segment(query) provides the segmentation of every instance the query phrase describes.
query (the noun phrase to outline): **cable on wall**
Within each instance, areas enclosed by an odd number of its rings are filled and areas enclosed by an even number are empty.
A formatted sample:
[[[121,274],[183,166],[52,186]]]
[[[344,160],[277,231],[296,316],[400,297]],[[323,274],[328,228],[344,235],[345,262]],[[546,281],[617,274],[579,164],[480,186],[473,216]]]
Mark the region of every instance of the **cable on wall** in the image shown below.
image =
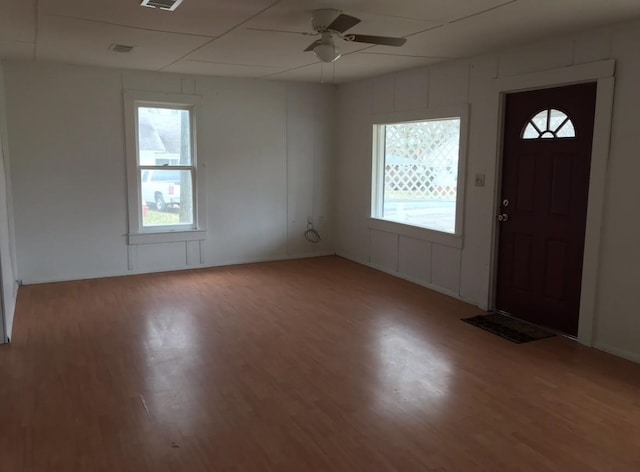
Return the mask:
[[[318,232],[314,227],[312,222],[308,220],[307,224],[307,228],[304,234],[305,239],[309,242],[314,243],[318,243],[322,240]]]

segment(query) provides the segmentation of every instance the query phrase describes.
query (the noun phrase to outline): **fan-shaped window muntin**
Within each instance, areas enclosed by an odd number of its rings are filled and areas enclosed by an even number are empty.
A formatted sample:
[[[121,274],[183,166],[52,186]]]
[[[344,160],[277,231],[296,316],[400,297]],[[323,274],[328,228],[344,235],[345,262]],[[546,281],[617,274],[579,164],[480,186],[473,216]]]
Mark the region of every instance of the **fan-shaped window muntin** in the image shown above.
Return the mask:
[[[557,109],[546,109],[537,113],[528,121],[523,130],[521,137],[528,140],[536,139],[576,138],[576,133],[575,128],[571,119],[563,112]]]

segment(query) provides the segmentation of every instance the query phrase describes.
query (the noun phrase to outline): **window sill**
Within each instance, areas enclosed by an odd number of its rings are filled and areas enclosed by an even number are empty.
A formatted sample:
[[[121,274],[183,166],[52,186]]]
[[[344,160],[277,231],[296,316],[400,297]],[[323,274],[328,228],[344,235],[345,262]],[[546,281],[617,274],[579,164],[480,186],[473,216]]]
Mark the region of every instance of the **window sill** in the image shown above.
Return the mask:
[[[368,228],[386,232],[393,233],[412,238],[436,243],[442,245],[455,248],[463,248],[463,236],[454,234],[446,233],[421,227],[409,225],[389,220],[385,220],[373,217],[368,217]]]
[[[153,232],[128,234],[128,239],[129,245],[177,242],[207,240],[207,231],[203,230],[190,230],[188,231]]]

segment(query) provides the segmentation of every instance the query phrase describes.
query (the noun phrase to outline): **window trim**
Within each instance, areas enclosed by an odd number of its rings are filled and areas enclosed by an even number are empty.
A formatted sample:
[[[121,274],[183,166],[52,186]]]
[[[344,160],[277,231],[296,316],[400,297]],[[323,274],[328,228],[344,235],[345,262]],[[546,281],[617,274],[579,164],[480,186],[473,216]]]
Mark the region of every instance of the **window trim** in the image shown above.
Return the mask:
[[[398,112],[376,115],[372,117],[371,126],[372,133],[371,166],[371,203],[368,220],[370,228],[394,232],[404,236],[436,242],[454,247],[462,247],[466,177],[468,134],[469,106],[464,105]],[[443,119],[460,118],[460,127],[456,205],[455,232],[451,233],[389,220],[379,217],[384,184],[384,155],[380,151],[381,141],[380,125],[384,125]]]
[[[201,240],[207,239],[206,204],[206,189],[205,166],[197,151],[201,150],[199,129],[202,125],[201,110],[202,99],[199,95],[173,94],[131,90],[124,90],[125,136],[125,145],[127,164],[127,190],[129,230],[127,242],[131,245],[138,244]],[[138,118],[137,109],[140,105],[166,108],[187,109],[191,111],[190,116],[192,156],[193,181],[193,223],[188,225],[169,225],[149,227],[143,227],[141,216],[141,204],[142,196],[138,158]],[[155,166],[143,166],[149,168]]]

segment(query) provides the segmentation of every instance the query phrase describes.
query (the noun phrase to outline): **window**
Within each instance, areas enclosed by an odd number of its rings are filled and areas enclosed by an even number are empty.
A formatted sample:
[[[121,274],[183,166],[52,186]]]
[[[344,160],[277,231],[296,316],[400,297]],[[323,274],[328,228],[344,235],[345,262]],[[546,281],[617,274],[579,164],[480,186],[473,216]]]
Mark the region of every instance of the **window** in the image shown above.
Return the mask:
[[[460,165],[461,117],[448,117],[428,120],[374,125],[374,180],[372,200],[372,217],[452,234],[459,233],[460,222],[458,217],[459,197],[458,186]]]
[[[164,108],[157,105],[149,106],[137,104],[137,162],[140,175],[140,183],[142,206],[142,228],[165,226],[186,226],[193,229],[193,180],[195,169],[191,143],[191,109],[180,109],[175,106]]]
[[[196,98],[191,96],[174,96],[125,92],[126,113],[129,203],[130,243],[175,241],[180,240],[203,239],[200,229],[204,212],[199,211],[203,198],[199,198],[200,187],[203,183],[199,175],[196,148]],[[145,239],[144,235],[155,235]]]
[[[574,138],[576,135],[575,128],[569,117],[562,111],[555,109],[547,109],[535,114],[527,123],[522,132],[522,139],[543,139],[566,138]]]

